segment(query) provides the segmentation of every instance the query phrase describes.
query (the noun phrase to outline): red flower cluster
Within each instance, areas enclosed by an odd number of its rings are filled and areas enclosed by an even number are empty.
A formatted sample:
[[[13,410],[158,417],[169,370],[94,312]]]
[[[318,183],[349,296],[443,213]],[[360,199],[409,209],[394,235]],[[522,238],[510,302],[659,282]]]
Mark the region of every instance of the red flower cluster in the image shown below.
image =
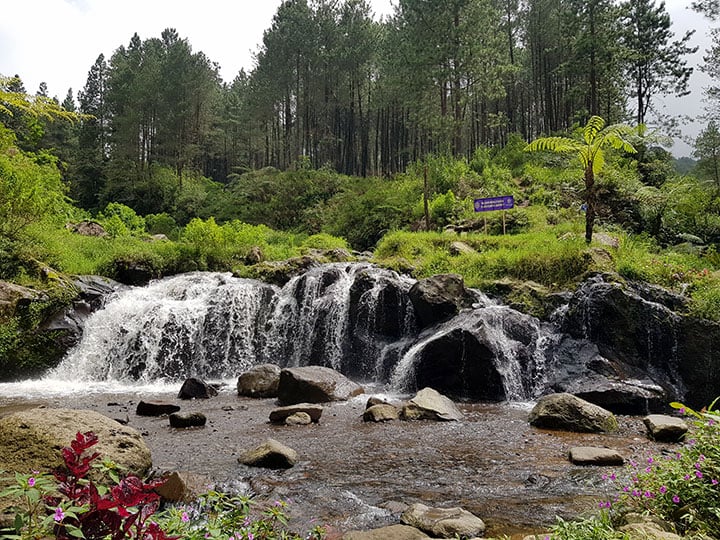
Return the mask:
[[[53,472],[58,482],[58,491],[75,505],[89,507],[87,511],[78,514],[76,518],[66,518],[56,525],[56,539],[69,540],[76,538],[68,532],[74,528],[80,529],[87,540],[100,539],[110,536],[114,540],[120,540],[128,538],[140,540],[175,540],[180,537],[170,537],[155,523],[148,520],[159,508],[160,496],[155,492],[155,488],[162,484],[163,480],[146,483],[136,476],[130,475],[122,479],[109,490],[102,489],[103,495],[93,480],[87,477],[94,461],[101,455],[97,452],[87,452],[98,443],[98,436],[92,432],[78,433],[70,446],[61,449],[66,468]],[[59,499],[46,501],[52,506],[57,506]]]

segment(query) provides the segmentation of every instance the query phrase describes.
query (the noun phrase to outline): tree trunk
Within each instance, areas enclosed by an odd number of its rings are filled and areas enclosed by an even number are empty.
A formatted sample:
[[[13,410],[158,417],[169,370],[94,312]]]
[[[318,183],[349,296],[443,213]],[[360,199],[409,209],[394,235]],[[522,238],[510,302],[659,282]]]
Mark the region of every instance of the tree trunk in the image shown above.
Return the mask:
[[[585,170],[584,176],[586,191],[586,215],[585,240],[588,245],[591,244],[594,224],[596,201],[596,189],[594,180],[593,165],[591,160]]]

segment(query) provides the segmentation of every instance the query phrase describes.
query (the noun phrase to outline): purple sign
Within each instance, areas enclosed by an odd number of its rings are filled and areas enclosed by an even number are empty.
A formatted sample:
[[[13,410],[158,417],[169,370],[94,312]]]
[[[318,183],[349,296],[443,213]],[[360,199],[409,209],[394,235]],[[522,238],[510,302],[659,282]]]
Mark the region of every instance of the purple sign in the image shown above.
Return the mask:
[[[514,205],[514,200],[513,196],[500,196],[502,197],[497,197],[477,199],[474,200],[474,206],[475,212],[478,212],[513,209]]]

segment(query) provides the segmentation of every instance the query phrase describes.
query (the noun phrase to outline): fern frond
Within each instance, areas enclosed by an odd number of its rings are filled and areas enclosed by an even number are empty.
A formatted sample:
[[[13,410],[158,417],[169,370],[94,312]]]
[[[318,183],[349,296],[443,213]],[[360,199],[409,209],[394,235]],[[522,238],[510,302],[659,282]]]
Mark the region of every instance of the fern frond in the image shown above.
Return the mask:
[[[586,125],[583,130],[583,134],[586,144],[590,145],[594,141],[596,136],[602,131],[605,126],[605,120],[598,116],[592,116],[588,121]]]
[[[577,152],[584,146],[576,140],[564,137],[545,137],[534,140],[525,147],[524,151],[548,151],[557,153],[572,152]]]

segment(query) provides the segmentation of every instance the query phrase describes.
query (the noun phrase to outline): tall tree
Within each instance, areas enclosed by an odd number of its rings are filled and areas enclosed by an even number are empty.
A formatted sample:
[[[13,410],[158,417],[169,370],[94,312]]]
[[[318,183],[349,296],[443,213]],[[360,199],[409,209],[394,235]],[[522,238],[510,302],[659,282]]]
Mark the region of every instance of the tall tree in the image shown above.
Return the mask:
[[[87,116],[81,123],[78,134],[78,148],[73,176],[71,180],[71,195],[81,207],[91,209],[98,209],[100,201],[100,195],[106,184],[106,167],[109,156],[109,112],[106,100],[108,77],[108,67],[103,54],[100,54],[89,71],[85,86],[78,94],[79,107],[81,112]]]
[[[630,95],[636,99],[636,120],[638,124],[644,124],[653,99],[657,95],[673,94],[683,96],[689,93],[688,82],[693,69],[687,66],[685,56],[695,52],[698,48],[687,45],[695,30],[688,31],[681,39],[673,41],[674,34],[671,30],[671,20],[663,1],[656,5],[654,0],[628,0],[620,5],[623,11],[622,22],[624,29],[622,40],[626,56],[626,71],[631,87]]]
[[[630,153],[636,153],[635,147],[628,140],[633,131],[629,126],[621,124],[605,125],[605,120],[597,116],[592,116],[582,130],[582,140],[565,137],[547,137],[534,140],[524,150],[529,151],[547,151],[561,153],[572,153],[578,156],[582,165],[585,188],[586,214],[586,222],[585,239],[588,244],[592,241],[592,237],[597,203],[597,193],[596,176],[603,170],[605,162],[605,147],[609,146]]]
[[[696,174],[709,183],[720,193],[720,131],[717,124],[712,120],[695,140],[694,149],[694,156],[699,160],[696,167]]]

